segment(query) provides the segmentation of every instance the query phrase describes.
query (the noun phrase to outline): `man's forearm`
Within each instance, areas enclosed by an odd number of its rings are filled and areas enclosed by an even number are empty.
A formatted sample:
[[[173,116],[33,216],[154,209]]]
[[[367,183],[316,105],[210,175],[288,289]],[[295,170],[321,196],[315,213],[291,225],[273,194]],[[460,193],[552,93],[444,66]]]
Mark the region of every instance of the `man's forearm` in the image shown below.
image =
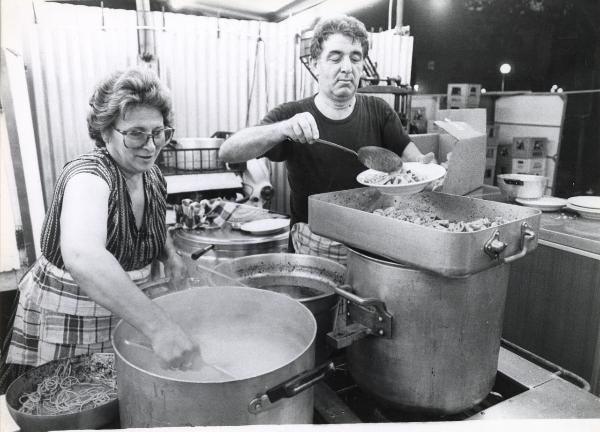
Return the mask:
[[[279,123],[252,127],[239,131],[226,140],[220,148],[219,157],[222,161],[233,163],[246,161],[261,156],[276,145],[286,139],[286,135],[283,134],[282,129]]]

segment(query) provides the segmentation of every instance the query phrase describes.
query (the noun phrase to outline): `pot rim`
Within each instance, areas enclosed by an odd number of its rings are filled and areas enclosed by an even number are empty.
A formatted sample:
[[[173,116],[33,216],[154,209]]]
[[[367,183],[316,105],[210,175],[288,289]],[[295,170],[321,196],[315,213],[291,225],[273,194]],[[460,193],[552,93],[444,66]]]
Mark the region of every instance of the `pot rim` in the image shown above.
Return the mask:
[[[260,259],[267,259],[272,257],[279,258],[296,258],[301,259],[304,257],[308,257],[311,259],[325,262],[333,267],[337,267],[341,270],[340,274],[344,275],[346,272],[346,267],[334,260],[328,258],[306,254],[286,253],[263,253],[234,258],[218,264],[213,268],[217,271],[222,270],[218,267],[224,268],[231,265],[232,262],[239,262],[247,260]],[[308,297],[293,299],[302,303],[306,303],[331,297],[336,295],[335,291],[332,287],[330,291],[324,291],[320,289],[316,288],[323,293],[321,294],[310,297]],[[269,291],[268,288],[253,287],[259,289]],[[246,278],[238,278],[243,284]],[[213,275],[211,275],[209,280],[212,284],[213,281]],[[341,282],[340,286],[345,282]]]
[[[264,295],[270,295],[279,296],[292,303],[289,304],[299,304],[303,308],[303,312],[309,319],[312,324],[313,331],[311,339],[301,351],[294,357],[290,361],[271,370],[257,375],[236,379],[208,381],[200,381],[175,377],[165,376],[158,373],[149,371],[135,364],[126,358],[116,345],[115,340],[115,336],[119,328],[127,324],[123,319],[119,320],[112,333],[111,342],[115,355],[116,365],[121,360],[130,367],[143,373],[161,380],[190,384],[208,384],[219,385],[225,383],[229,383],[245,381],[265,376],[286,367],[295,362],[314,346],[317,332],[317,326],[315,318],[308,308],[297,301],[283,294],[248,287],[228,286],[211,287],[209,286],[203,286],[190,290],[178,291],[166,294],[158,298],[163,299],[168,296],[181,295],[186,292],[204,289],[234,289],[246,291],[247,290],[258,290],[265,293]]]

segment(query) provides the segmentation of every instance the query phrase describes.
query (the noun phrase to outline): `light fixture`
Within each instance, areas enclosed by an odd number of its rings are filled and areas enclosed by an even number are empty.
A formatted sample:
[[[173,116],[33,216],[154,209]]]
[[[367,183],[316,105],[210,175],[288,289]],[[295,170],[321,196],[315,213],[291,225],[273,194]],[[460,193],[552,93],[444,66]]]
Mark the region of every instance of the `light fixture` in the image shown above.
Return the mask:
[[[482,88],[480,92],[482,94],[484,94],[488,91],[484,88]]]
[[[510,64],[506,63],[505,63],[500,66],[499,70],[502,75],[501,87],[501,91],[504,91],[505,83],[505,76],[509,73],[511,72],[512,68]]]
[[[419,90],[419,84],[415,84],[413,87],[413,90],[416,92],[420,91]]]

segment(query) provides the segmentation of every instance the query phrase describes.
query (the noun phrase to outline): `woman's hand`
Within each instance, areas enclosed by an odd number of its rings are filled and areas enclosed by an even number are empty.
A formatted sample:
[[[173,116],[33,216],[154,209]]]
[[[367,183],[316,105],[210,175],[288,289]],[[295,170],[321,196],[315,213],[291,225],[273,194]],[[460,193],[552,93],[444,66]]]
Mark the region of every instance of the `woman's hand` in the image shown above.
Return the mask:
[[[161,330],[152,336],[152,348],[156,354],[168,368],[177,369],[188,369],[192,366],[194,358],[201,355],[199,346],[191,340],[187,334],[175,323],[170,323]]]
[[[183,260],[178,254],[174,253],[167,258],[164,262],[165,270],[165,276],[173,280],[180,280],[185,278],[189,276],[188,269]]]

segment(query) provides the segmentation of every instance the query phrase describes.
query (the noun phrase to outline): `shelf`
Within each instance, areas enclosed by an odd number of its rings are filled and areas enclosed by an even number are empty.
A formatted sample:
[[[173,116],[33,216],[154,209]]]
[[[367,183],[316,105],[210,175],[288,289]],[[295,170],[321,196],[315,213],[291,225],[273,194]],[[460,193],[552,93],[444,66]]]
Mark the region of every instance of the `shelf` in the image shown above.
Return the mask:
[[[167,183],[167,194],[186,192],[191,192],[207,190],[234,189],[242,187],[242,180],[240,175],[233,172],[217,172],[213,173],[192,174],[182,175],[175,175],[165,176]]]

